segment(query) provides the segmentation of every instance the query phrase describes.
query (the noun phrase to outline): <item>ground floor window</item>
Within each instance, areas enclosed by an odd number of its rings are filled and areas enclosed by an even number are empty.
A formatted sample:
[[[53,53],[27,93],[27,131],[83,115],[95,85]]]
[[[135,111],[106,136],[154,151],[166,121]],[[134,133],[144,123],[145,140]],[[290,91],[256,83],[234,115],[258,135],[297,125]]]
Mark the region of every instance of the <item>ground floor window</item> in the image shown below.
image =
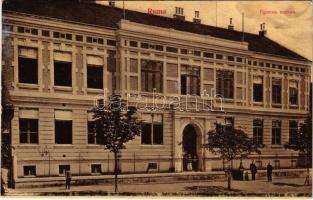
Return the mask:
[[[24,176],[36,176],[36,166],[24,166],[23,168],[24,172]]]
[[[253,140],[254,144],[258,145],[263,144],[263,121],[258,119],[254,120],[253,121]]]
[[[296,144],[297,142],[298,125],[297,121],[293,120],[291,121],[289,121],[289,144]]]
[[[162,115],[158,114],[143,114],[142,116],[144,123],[143,121],[141,132],[141,144],[155,144],[153,145],[159,144],[163,144],[163,122]]]
[[[277,145],[281,144],[281,121],[277,120],[273,120],[275,121],[272,121],[272,143],[273,145]]]
[[[20,143],[23,144],[27,143],[30,144],[38,144],[38,119],[24,119],[20,118],[19,121],[19,129]]]
[[[72,144],[72,121],[70,120],[56,120],[55,123],[55,143],[58,144]]]

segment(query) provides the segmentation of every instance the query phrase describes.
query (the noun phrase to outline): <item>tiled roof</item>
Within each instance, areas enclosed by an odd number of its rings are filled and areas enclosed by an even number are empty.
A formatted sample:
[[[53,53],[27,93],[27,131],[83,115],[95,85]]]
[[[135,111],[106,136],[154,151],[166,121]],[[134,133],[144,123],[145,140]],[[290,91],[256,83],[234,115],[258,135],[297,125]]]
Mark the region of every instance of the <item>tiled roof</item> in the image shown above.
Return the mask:
[[[3,10],[19,12],[64,20],[114,28],[118,28],[117,24],[123,17],[123,10],[119,8],[90,3],[80,3],[79,0],[5,0],[3,4]],[[171,18],[160,16],[152,15],[135,11],[126,10],[126,19],[138,23],[167,28],[171,28],[176,30],[211,36],[236,41],[241,41],[242,37],[242,33],[240,31],[230,30],[223,28],[200,24],[196,24],[192,22],[178,20]],[[266,37],[257,35],[258,34],[244,33],[244,39],[248,44],[248,49],[252,51],[269,54],[304,60],[308,60],[306,58],[279,44]]]

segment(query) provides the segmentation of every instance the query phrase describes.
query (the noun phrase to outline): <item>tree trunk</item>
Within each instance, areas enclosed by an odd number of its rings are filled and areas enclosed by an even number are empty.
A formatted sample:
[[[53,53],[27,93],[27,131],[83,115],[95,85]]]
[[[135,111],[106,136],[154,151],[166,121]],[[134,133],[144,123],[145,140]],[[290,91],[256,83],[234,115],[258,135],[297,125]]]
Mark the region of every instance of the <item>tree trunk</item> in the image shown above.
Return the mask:
[[[118,171],[118,165],[117,167],[118,163],[117,152],[114,152],[114,156],[115,162],[114,172],[115,186],[115,190],[113,191],[117,192],[117,188],[118,190],[117,185]]]
[[[228,189],[229,190],[231,190],[231,169],[228,169],[227,175]]]

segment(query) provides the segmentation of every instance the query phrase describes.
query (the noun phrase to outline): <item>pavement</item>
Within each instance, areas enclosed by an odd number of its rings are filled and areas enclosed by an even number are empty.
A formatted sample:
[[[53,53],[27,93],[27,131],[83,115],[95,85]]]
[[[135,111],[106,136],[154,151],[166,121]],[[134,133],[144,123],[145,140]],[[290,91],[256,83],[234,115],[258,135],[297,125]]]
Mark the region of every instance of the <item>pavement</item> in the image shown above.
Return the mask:
[[[274,179],[271,183],[265,180],[247,181],[232,181],[232,190],[227,190],[227,181],[189,181],[174,183],[155,183],[133,184],[118,184],[118,193],[115,193],[113,185],[96,185],[76,186],[72,186],[70,190],[66,190],[62,187],[26,188],[14,189],[9,189],[6,195],[9,196],[73,196],[77,195],[112,196],[120,195],[123,196],[162,196],[238,196],[299,196],[312,197],[312,185],[304,186],[304,178],[282,178],[278,179]]]

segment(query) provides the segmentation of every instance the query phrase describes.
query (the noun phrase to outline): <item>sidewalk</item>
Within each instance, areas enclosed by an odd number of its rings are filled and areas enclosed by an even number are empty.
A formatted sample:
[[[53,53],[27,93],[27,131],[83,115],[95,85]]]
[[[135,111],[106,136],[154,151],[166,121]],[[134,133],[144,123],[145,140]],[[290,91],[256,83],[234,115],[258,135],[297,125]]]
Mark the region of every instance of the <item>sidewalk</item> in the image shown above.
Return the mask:
[[[138,195],[173,195],[180,196],[184,195],[199,196],[213,196],[220,195],[243,196],[247,195],[252,196],[312,196],[312,186],[303,186],[304,178],[292,178],[288,179],[276,179],[270,183],[265,180],[247,181],[232,181],[232,191],[227,191],[227,183],[223,181],[210,182],[206,181],[195,181],[175,183],[168,183],[158,184],[154,183],[136,184],[119,184],[118,190],[119,194],[114,194],[114,190],[113,185],[98,185],[78,186],[74,186],[69,190],[65,190],[63,187],[30,188],[10,190],[7,195],[11,196],[22,195],[67,195],[131,195],[129,196]]]

